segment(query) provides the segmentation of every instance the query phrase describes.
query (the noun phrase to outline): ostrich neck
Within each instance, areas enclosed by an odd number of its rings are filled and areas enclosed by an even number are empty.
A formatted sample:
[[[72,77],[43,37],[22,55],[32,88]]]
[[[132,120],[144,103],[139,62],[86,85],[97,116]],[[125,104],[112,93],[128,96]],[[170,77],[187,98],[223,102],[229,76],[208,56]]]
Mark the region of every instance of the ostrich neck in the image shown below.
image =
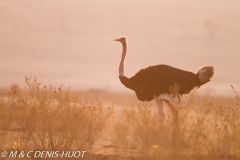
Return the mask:
[[[121,59],[119,67],[119,76],[125,76],[124,71],[124,63],[126,55],[127,49],[127,44],[126,43],[122,43],[122,47],[123,46]]]

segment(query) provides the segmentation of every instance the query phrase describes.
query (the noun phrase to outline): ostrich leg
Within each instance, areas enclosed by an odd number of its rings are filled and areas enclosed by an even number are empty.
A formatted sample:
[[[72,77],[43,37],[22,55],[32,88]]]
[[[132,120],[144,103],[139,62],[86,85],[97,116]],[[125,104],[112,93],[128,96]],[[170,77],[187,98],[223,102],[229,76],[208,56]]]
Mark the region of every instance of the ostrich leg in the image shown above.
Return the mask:
[[[170,109],[172,113],[172,115],[173,123],[179,124],[178,123],[178,111],[171,102],[170,102],[166,100],[163,100],[166,102]]]
[[[158,96],[154,95],[153,97],[156,103],[158,108],[158,112],[160,120],[163,124],[165,117],[165,115],[163,109],[163,104],[162,106],[163,102],[162,104],[163,100],[159,99]]]
[[[178,118],[178,112],[177,110],[172,103],[166,100],[165,101],[169,107],[172,113],[172,135],[173,151],[173,155],[178,154],[178,150],[179,138],[179,133]]]

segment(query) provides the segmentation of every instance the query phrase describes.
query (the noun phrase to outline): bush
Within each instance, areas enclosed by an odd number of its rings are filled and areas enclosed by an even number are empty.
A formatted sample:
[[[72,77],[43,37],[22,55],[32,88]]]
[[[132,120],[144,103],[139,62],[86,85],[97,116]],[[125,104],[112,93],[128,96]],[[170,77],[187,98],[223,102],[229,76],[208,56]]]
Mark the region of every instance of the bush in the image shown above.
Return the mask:
[[[93,101],[80,101],[77,96],[70,93],[69,89],[63,90],[63,86],[56,88],[51,86],[41,85],[36,78],[27,78],[26,76],[25,81],[28,87],[25,92],[21,92],[19,85],[11,84],[7,103],[0,102],[0,111],[1,147],[0,149],[31,150],[71,150],[78,149],[87,150],[92,146],[107,123],[107,119],[112,115],[113,108],[109,108],[105,109],[100,102],[96,99]]]
[[[226,105],[219,102],[215,104],[208,97],[206,102],[204,98],[202,104],[197,104],[191,103],[190,106],[178,107],[179,113],[178,122],[177,141],[173,129],[174,125],[170,123],[172,121],[165,121],[162,125],[160,124],[156,109],[152,109],[144,103],[127,107],[123,112],[121,121],[118,122],[115,128],[115,142],[118,147],[123,146],[135,150],[137,158],[145,157],[153,159],[165,158],[166,159],[185,159],[187,158],[192,159],[201,157],[205,159],[211,159],[232,158],[240,156],[240,120],[239,101],[239,97],[236,92],[236,105]],[[168,115],[172,113],[165,113]]]
[[[152,110],[146,103],[142,103],[136,106],[134,105],[129,106],[124,109],[121,121],[117,122],[115,126],[115,135],[114,142],[117,146],[126,147],[130,149],[134,149],[141,155],[146,156],[144,155],[149,155],[152,151],[152,149],[159,146],[159,144],[162,144],[162,146],[166,146],[169,142],[168,138],[169,132],[169,127],[170,126],[166,125],[165,126],[160,123],[159,118],[157,112]]]

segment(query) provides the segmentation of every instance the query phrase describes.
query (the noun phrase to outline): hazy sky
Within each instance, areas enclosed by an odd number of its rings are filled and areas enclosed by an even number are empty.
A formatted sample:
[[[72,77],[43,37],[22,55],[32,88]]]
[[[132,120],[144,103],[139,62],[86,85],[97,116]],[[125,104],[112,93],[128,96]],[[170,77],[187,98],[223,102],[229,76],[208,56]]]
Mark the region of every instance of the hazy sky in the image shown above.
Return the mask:
[[[125,65],[127,76],[133,76],[139,69],[156,64],[166,64],[196,73],[199,68],[204,65],[213,65],[215,69],[215,74],[212,82],[201,88],[199,92],[209,91],[220,93],[232,93],[230,85],[234,85],[239,92],[240,89],[240,0],[185,0],[181,1],[177,0],[142,0],[138,1],[124,0],[119,1],[107,0],[33,0],[0,0],[0,70],[1,80],[0,87],[5,87],[14,82],[24,85],[24,76],[37,76],[39,81],[48,84],[69,86],[73,89],[90,89],[97,88],[115,91],[123,91],[128,90],[123,87],[118,78],[118,67],[121,54],[121,45],[112,40],[124,34],[128,39],[128,53]]]

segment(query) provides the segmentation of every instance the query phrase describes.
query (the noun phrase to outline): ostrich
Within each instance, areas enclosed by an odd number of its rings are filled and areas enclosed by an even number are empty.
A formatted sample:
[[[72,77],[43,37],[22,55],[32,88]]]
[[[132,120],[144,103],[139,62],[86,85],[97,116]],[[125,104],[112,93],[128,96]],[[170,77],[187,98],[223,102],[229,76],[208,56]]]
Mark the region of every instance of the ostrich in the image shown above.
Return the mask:
[[[210,81],[213,76],[214,72],[214,68],[211,66],[205,66],[199,69],[197,74],[172,67],[168,65],[160,64],[161,65],[150,66],[144,69],[142,69],[130,78],[126,78],[124,71],[124,61],[126,56],[127,48],[127,41],[125,37],[121,37],[114,40],[120,42],[123,46],[121,59],[119,67],[119,78],[122,84],[126,87],[136,92],[137,98],[141,101],[150,101],[154,99],[157,105],[158,109],[158,113],[161,121],[164,122],[165,116],[162,105],[163,101],[167,103],[172,113],[172,117],[176,120],[178,115],[178,111],[174,106],[174,104],[184,104],[185,100],[183,94],[187,94],[195,88],[198,88],[204,84]]]

